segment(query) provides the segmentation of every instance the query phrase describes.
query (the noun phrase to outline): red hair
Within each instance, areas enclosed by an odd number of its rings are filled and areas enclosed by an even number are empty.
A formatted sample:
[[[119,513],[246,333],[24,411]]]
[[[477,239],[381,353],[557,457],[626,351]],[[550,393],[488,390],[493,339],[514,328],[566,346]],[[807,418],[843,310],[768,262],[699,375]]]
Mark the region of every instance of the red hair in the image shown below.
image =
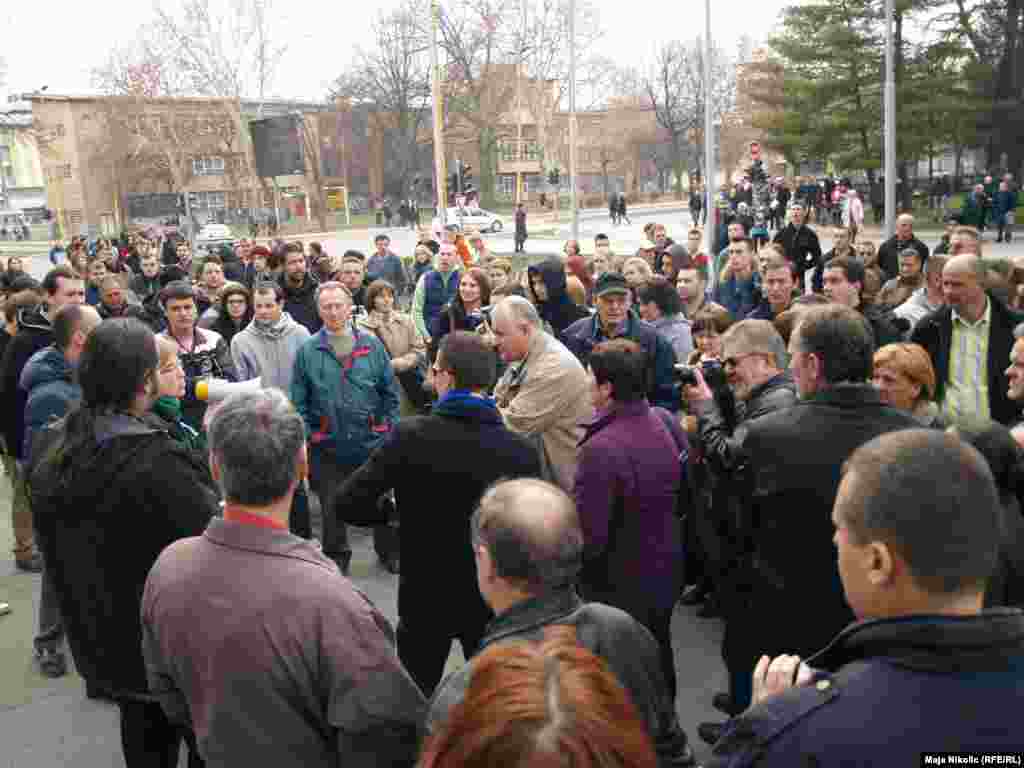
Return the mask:
[[[566,266],[573,276],[577,277],[583,285],[588,295],[593,287],[593,279],[586,268],[584,256],[575,253],[566,260]]]
[[[426,741],[419,768],[526,768],[654,768],[658,763],[648,734],[628,694],[601,658],[577,644],[573,628],[550,629],[551,638],[541,643],[511,642],[491,646],[473,660],[472,678],[464,699],[453,708],[446,723]]]

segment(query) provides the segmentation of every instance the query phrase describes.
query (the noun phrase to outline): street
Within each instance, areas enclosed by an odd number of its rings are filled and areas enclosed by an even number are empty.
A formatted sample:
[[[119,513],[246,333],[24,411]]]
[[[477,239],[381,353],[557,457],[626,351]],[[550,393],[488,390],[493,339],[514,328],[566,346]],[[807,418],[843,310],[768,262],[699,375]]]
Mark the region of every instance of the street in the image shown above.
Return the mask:
[[[0,541],[4,542],[0,562],[0,602],[9,602],[12,612],[0,618],[0,745],[0,768],[50,768],[66,765],[76,768],[108,768],[125,765],[121,753],[118,712],[114,704],[86,699],[82,679],[74,672],[69,653],[69,675],[56,680],[43,677],[32,662],[32,646],[41,577],[16,571],[9,547],[12,537],[9,509],[10,488],[5,477],[0,482]],[[699,757],[707,754],[707,748],[696,735],[696,723],[720,718],[710,705],[712,694],[724,688],[726,677],[717,649],[722,626],[717,620],[701,620],[694,615],[694,609],[678,607],[673,626],[679,693],[677,704],[680,721]],[[372,546],[372,535],[368,529],[353,528],[350,539],[354,551],[350,577],[394,624],[397,620],[397,578],[378,565]],[[455,643],[448,662],[449,672],[464,662],[460,648]],[[318,505],[314,505],[314,526],[319,523]],[[186,765],[183,754],[178,764]]]

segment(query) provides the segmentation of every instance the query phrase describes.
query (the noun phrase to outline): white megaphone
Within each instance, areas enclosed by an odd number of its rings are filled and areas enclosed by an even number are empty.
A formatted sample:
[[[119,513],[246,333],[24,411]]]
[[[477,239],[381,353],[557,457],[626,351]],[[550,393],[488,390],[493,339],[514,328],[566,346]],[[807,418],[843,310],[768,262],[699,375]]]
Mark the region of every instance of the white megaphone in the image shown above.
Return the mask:
[[[251,394],[262,390],[261,376],[257,378],[241,382],[232,382],[225,380],[213,378],[200,381],[196,383],[195,390],[197,399],[202,401],[215,402],[225,399],[231,395],[240,393]]]

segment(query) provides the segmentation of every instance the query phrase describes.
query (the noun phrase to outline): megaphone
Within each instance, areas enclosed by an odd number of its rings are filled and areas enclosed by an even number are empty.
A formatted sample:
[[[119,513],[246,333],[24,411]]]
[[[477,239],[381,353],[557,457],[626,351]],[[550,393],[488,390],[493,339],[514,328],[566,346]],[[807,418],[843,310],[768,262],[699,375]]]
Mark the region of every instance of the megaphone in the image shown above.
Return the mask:
[[[216,402],[225,399],[234,394],[254,394],[262,389],[261,376],[257,378],[242,382],[232,382],[225,380],[213,378],[200,381],[196,383],[195,390],[197,399],[201,401]]]

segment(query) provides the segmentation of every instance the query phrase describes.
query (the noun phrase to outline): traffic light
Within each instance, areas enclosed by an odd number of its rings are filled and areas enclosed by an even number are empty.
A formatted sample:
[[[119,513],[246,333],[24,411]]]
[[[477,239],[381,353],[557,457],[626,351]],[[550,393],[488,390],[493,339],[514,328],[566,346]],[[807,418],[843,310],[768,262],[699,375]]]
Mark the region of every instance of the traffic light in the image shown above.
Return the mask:
[[[550,184],[554,186],[558,186],[560,182],[560,173],[559,169],[555,168],[550,171],[548,179]]]
[[[468,164],[461,164],[461,190],[463,194],[470,193],[473,189],[473,183],[472,166]]]

